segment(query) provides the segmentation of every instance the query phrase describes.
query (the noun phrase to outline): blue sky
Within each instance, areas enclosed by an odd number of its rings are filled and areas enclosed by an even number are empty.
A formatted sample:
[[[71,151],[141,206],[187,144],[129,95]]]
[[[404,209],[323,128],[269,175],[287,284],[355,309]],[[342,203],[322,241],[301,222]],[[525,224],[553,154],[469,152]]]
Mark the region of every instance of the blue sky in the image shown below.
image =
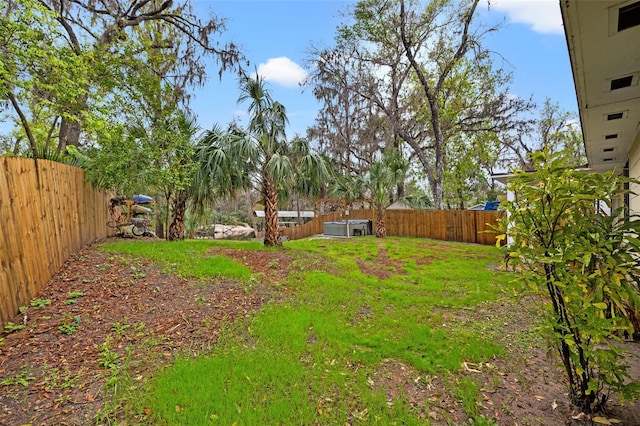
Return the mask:
[[[257,69],[268,81],[273,97],[286,106],[290,122],[288,136],[296,134],[304,135],[306,128],[312,124],[320,106],[315,100],[310,89],[302,90],[298,84],[308,70],[308,48],[312,43],[318,46],[330,46],[333,42],[336,27],[345,20],[341,12],[354,1],[330,0],[193,0],[197,12],[205,14],[211,11],[227,20],[224,37],[238,44],[249,61],[251,70]],[[525,99],[531,97],[540,105],[547,97],[558,103],[563,110],[577,112],[577,105],[565,38],[563,31],[558,0],[492,0],[490,9],[484,0],[481,7],[481,19],[486,22],[505,21],[502,29],[485,40],[485,46],[495,52],[494,61],[495,66],[504,68],[514,74],[510,92]],[[195,90],[192,106],[203,129],[208,129],[215,123],[225,126],[235,117],[242,119],[246,105],[238,105],[236,101],[239,93],[236,78],[230,74],[223,75],[222,81],[217,78],[217,68],[212,64],[210,80],[206,86]]]

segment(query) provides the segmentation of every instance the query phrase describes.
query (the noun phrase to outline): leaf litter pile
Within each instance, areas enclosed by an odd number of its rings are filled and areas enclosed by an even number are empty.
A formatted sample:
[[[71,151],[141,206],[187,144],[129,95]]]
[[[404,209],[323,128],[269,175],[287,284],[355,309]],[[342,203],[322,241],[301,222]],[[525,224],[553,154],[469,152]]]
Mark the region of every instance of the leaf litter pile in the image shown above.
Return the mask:
[[[292,261],[287,251],[259,252],[216,248],[214,253],[231,257],[250,267],[261,279],[249,289],[234,280],[214,279],[196,285],[163,270],[153,262],[108,253],[89,246],[72,256],[24,311],[13,318],[0,343],[0,425],[73,425],[100,424],[99,415],[109,403],[111,396],[106,385],[125,360],[132,383],[144,382],[160,367],[171,362],[177,353],[199,354],[214,345],[227,326],[237,319],[250,316],[266,302],[283,296],[287,289],[270,285],[285,278]],[[502,425],[614,424],[631,426],[640,425],[640,403],[609,403],[610,412],[590,418],[576,411],[569,402],[556,357],[535,346],[526,354],[511,354],[487,363],[462,365],[456,379],[468,377],[485,385],[480,388],[482,398],[478,412]],[[454,396],[449,383],[443,378],[426,376],[398,360],[385,360],[377,369],[371,385],[384,390],[389,400],[405,396],[413,406],[422,409],[430,424],[469,424],[460,401]],[[503,315],[511,322],[515,333],[521,320],[510,311],[513,307],[499,305],[480,308],[473,317]],[[386,276],[394,261],[377,258],[376,268],[359,266],[368,274]],[[629,343],[636,356],[630,358],[631,376],[640,381],[640,343]]]

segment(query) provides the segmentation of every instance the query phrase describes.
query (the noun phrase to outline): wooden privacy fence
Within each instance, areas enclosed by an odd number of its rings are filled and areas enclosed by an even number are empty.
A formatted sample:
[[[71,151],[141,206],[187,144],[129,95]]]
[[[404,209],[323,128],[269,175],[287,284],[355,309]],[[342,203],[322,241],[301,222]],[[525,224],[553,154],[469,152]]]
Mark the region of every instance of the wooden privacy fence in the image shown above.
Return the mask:
[[[502,213],[495,211],[446,210],[385,210],[385,224],[388,236],[415,237],[489,245],[494,245],[496,241],[496,234],[492,232],[491,226],[495,226]],[[322,215],[303,225],[285,228],[280,231],[282,235],[291,240],[299,239],[323,233],[323,222],[343,221],[346,217],[342,211],[337,211]],[[367,209],[350,210],[349,220],[372,220],[375,232],[375,211]]]
[[[84,170],[48,160],[38,160],[36,165],[34,159],[0,157],[0,325],[4,326],[10,317],[18,313],[20,306],[27,306],[41,288],[59,269],[70,255],[84,246],[107,236],[108,204],[110,194],[96,189],[89,183],[85,181]]]

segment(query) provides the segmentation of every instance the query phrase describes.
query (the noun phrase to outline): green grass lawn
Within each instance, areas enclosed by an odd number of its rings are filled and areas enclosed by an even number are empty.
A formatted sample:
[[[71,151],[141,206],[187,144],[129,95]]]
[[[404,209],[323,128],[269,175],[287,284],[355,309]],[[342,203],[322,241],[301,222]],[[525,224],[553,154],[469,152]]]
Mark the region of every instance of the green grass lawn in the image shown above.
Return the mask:
[[[454,377],[464,363],[486,362],[504,355],[505,348],[494,340],[495,334],[478,330],[496,330],[496,325],[485,319],[470,320],[476,306],[493,303],[513,293],[513,275],[498,271],[501,254],[497,248],[413,239],[363,237],[343,240],[300,240],[286,243],[284,251],[294,260],[295,269],[281,285],[290,290],[284,300],[273,302],[245,321],[231,325],[211,352],[197,356],[181,356],[148,381],[137,405],[144,408],[148,423],[166,425],[355,424],[425,424],[424,412],[410,404],[402,394],[390,402],[383,387],[378,386],[381,365],[389,360],[406,365],[422,377],[439,377],[459,400],[470,418],[475,417],[480,388],[472,379]],[[261,244],[202,241],[186,241],[174,243],[129,242],[103,245],[105,250],[157,259],[184,277],[204,278],[211,276],[243,280],[251,280],[251,271],[245,266],[223,256],[206,256],[207,250],[213,246],[265,251]]]

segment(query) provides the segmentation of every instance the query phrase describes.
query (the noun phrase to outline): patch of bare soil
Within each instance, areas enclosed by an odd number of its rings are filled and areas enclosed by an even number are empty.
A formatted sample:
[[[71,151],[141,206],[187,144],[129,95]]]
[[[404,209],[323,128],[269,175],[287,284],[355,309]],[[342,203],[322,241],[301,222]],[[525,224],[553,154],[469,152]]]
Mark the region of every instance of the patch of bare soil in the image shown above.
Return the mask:
[[[223,326],[236,319],[248,316],[276,294],[265,279],[248,289],[240,283],[229,280],[193,283],[162,272],[160,267],[148,261],[113,255],[88,247],[75,254],[42,289],[36,300],[51,304],[39,307],[30,307],[11,321],[16,324],[26,324],[26,328],[1,336],[5,339],[0,346],[0,382],[5,382],[0,387],[0,425],[77,425],[92,424],[94,415],[105,404],[103,387],[109,376],[109,350],[123,359],[130,350],[136,375],[141,380],[150,376],[156,367],[172,359],[174,355],[187,351],[200,352],[216,342]],[[264,253],[252,263],[258,265],[280,257],[280,253]],[[267,268],[267,272],[279,273],[279,269]],[[252,251],[245,255],[251,259]]]
[[[252,281],[251,286],[231,280],[213,280],[196,284],[163,272],[159,266],[151,262],[110,254],[88,247],[74,255],[38,295],[39,301],[51,301],[47,306],[32,306],[12,320],[15,324],[26,324],[26,328],[1,336],[5,339],[0,345],[0,398],[0,425],[85,425],[94,423],[94,417],[108,402],[109,396],[105,390],[114,354],[123,359],[130,356],[131,377],[141,381],[151,377],[158,367],[170,363],[177,353],[200,353],[213,345],[231,322],[251,315],[267,301],[283,296],[284,289],[270,285],[283,280],[297,268],[288,251],[252,251],[216,249],[210,254],[229,256],[250,267],[259,279]],[[468,417],[453,390],[454,382],[464,377],[472,378],[482,390],[480,413],[496,419],[499,425],[538,425],[591,424],[586,417],[574,420],[580,414],[570,405],[557,358],[547,356],[535,342],[522,354],[522,345],[511,346],[506,357],[478,365],[467,364],[453,377],[428,376],[397,360],[386,360],[380,364],[371,380],[371,386],[385,391],[390,405],[406,400],[420,417],[433,424],[468,424]],[[471,319],[466,311],[443,313],[443,322],[483,320],[483,316],[505,316],[505,325],[514,332],[502,337],[506,343],[523,329],[523,320],[509,310],[513,307],[499,304],[474,313]],[[618,420],[625,426],[640,425],[640,402],[622,406],[613,400],[603,418]],[[400,266],[381,252],[375,261],[361,264],[363,271],[382,278]],[[628,348],[637,355],[630,358],[632,377],[640,381],[640,343],[627,343]],[[305,259],[304,264],[308,265],[319,260]]]
[[[369,275],[378,277],[380,279],[386,279],[396,274],[401,274],[405,272],[402,269],[404,262],[397,260],[390,259],[388,256],[387,250],[380,246],[379,246],[378,254],[374,260],[367,260],[357,259],[356,261],[362,273]]]

